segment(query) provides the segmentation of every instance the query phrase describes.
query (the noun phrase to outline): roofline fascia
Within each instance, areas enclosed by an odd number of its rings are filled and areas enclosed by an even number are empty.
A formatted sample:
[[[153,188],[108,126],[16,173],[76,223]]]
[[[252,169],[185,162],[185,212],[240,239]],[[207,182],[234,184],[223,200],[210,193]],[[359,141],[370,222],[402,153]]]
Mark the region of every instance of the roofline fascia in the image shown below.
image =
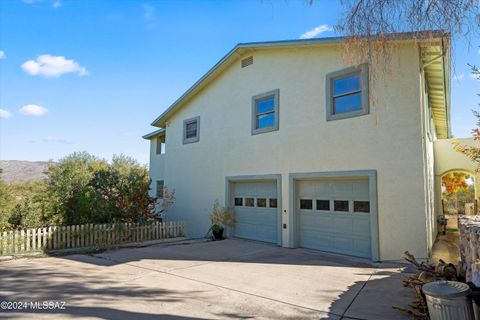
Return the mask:
[[[441,39],[442,50],[444,53],[442,58],[443,70],[444,83],[445,91],[445,101],[447,133],[447,138],[451,138],[452,135],[451,130],[450,111],[451,106],[450,83],[450,71],[451,51],[449,48],[448,52],[448,56],[445,56],[445,42],[444,44],[445,34]],[[450,34],[448,34],[447,37],[450,38]],[[448,66],[446,63],[446,60],[448,60]],[[447,66],[449,67],[447,71]]]
[[[161,128],[161,129],[154,131],[143,136],[141,137],[144,139],[149,140],[154,137],[162,135],[166,134],[165,133],[165,129]]]

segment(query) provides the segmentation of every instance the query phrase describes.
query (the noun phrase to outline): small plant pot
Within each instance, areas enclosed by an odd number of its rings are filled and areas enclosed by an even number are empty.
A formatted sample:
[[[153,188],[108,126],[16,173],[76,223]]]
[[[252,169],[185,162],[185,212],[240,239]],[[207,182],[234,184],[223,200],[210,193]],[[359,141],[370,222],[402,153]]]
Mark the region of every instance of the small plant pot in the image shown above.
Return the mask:
[[[223,229],[213,230],[212,229],[213,239],[216,240],[221,240],[223,239],[223,235],[224,229],[222,228]]]

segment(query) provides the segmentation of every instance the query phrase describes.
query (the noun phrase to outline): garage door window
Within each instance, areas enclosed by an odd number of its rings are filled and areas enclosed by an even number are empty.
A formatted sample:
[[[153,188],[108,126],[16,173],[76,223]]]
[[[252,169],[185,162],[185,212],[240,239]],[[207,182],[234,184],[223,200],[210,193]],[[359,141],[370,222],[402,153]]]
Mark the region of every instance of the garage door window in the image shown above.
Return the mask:
[[[266,203],[266,198],[257,198],[257,207],[259,207],[266,208],[267,202]]]
[[[369,213],[370,211],[370,206],[369,201],[354,201],[354,212],[360,212]]]
[[[330,211],[330,201],[328,200],[316,200],[316,210],[329,211]]]
[[[272,208],[277,208],[277,199],[275,198],[270,198],[269,201],[269,207]]]
[[[313,200],[309,199],[301,199],[300,202],[300,209],[305,210],[312,210],[313,208]]]
[[[254,198],[245,198],[245,206],[250,207],[254,207]]]
[[[235,206],[243,206],[243,198],[237,198],[237,196],[234,200]]]
[[[334,209],[335,211],[344,212],[348,212],[349,210],[349,205],[347,200],[335,200],[334,203]]]

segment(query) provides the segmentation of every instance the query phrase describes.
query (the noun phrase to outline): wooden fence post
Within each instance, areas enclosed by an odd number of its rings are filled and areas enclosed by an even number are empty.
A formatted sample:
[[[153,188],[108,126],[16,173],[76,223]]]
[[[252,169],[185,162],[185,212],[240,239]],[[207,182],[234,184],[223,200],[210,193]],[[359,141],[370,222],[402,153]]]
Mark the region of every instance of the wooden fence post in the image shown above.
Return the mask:
[[[2,255],[6,255],[7,253],[7,241],[8,243],[7,233],[5,230],[3,233],[3,246]]]
[[[30,229],[27,229],[27,249],[26,247],[27,252],[30,252]]]

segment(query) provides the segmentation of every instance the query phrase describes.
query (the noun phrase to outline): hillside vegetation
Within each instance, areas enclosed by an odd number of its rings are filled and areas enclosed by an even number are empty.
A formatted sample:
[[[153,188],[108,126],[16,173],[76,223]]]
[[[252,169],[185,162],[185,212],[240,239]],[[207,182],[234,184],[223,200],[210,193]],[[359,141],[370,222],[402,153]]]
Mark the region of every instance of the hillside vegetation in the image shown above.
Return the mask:
[[[38,227],[53,225],[68,225],[94,223],[132,222],[143,222],[149,219],[155,207],[157,199],[149,196],[150,179],[147,168],[139,164],[133,159],[123,155],[116,156],[109,162],[84,152],[72,154],[62,159],[57,163],[47,164],[43,178],[37,181],[22,183],[6,183],[2,178],[3,174],[0,170],[0,229],[13,228]]]
[[[0,168],[3,171],[2,176],[3,180],[7,183],[20,184],[38,181],[42,180],[46,178],[45,171],[47,170],[49,162],[38,161],[34,162],[30,161],[8,160],[0,160]]]

